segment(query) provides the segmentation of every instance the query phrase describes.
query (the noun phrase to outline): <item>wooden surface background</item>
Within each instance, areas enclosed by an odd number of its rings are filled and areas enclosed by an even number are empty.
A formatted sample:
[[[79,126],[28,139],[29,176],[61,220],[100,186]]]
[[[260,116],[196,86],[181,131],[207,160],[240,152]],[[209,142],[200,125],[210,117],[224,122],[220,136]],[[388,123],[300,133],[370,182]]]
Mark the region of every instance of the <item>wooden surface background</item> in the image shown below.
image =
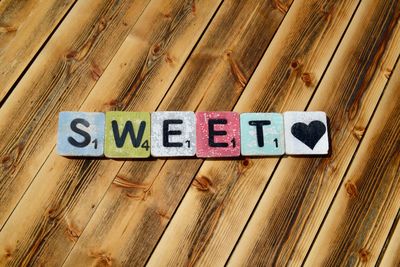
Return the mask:
[[[224,266],[339,266],[400,266],[400,14],[400,2],[392,0],[129,0],[0,0],[0,265],[19,266]],[[55,152],[58,111],[100,111],[118,110],[127,111],[183,110],[198,111],[233,110],[240,112],[282,112],[290,110],[321,110],[327,112],[330,127],[331,153],[325,157],[242,158],[229,160],[175,159],[117,160],[61,157]]]

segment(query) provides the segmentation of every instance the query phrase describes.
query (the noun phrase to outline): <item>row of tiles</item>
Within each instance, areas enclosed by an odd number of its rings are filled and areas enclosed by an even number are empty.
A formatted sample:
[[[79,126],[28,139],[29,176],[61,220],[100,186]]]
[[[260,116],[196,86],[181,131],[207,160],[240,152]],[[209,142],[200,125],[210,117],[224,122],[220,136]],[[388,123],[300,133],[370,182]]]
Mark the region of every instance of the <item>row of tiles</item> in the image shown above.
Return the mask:
[[[324,112],[298,112],[272,113],[203,112],[180,112],[176,111],[156,112],[128,112],[112,111],[107,113],[93,112],[60,112],[57,145],[58,154],[65,156],[85,156],[100,157],[104,155],[109,158],[132,158],[163,157],[197,156],[202,158],[215,157],[259,156],[300,155],[323,155],[329,152],[329,144],[327,118]]]

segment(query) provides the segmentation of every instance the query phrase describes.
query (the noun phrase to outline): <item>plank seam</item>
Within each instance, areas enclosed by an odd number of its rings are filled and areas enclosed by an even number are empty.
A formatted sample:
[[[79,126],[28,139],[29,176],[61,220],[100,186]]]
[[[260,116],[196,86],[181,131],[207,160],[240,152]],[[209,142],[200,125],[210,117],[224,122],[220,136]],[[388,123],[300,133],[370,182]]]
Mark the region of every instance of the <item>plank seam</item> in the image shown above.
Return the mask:
[[[382,248],[377,260],[375,263],[375,266],[379,266],[386,252],[387,248],[398,225],[400,220],[400,209],[399,209],[390,229],[387,237]]]

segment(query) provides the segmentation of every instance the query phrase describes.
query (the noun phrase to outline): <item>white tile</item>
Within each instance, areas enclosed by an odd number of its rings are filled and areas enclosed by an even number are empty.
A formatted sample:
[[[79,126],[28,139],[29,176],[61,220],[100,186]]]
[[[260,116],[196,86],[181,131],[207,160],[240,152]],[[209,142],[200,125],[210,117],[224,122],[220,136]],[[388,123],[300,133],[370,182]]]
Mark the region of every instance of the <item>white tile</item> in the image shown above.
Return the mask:
[[[321,155],[328,154],[329,148],[329,143],[327,122],[327,118],[325,112],[284,112],[285,138],[285,144],[286,154],[291,155]]]
[[[164,112],[153,112],[151,115],[151,154],[155,157],[167,157],[190,156],[194,156],[196,152],[196,125],[195,114],[192,112],[184,112],[166,111]]]

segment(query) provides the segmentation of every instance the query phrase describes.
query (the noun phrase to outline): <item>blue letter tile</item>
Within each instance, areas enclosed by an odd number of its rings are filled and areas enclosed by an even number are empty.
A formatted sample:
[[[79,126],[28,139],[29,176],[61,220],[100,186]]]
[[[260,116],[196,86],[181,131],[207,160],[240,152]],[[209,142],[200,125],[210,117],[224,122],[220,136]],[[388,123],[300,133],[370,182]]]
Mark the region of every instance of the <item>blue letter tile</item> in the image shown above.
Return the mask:
[[[92,112],[59,112],[59,119],[58,133],[57,146],[58,155],[69,156],[94,156],[92,157],[102,156],[104,151],[104,137],[105,117],[104,113]]]

